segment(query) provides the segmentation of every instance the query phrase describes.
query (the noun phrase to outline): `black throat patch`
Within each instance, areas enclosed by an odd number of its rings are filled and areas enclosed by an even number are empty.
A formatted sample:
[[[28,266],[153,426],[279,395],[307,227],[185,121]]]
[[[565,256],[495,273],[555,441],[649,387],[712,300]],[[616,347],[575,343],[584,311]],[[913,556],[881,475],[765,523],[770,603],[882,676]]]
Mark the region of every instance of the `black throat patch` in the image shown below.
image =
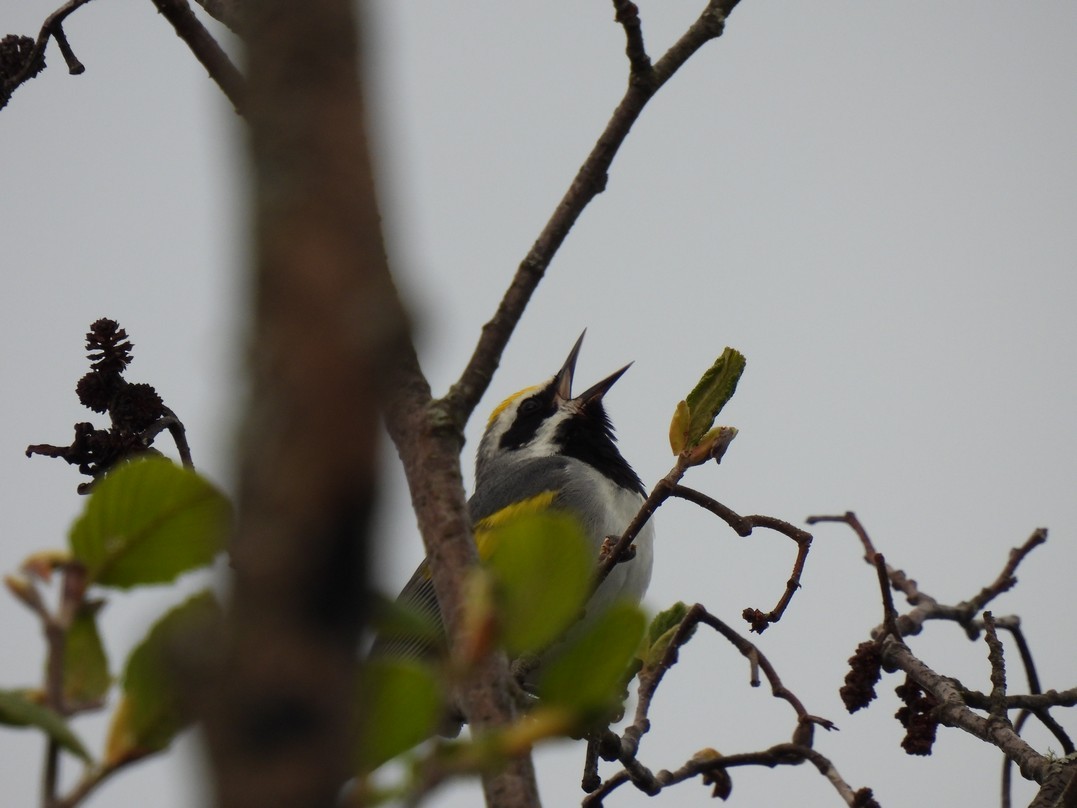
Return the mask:
[[[588,402],[583,411],[564,421],[557,430],[556,439],[563,455],[578,459],[590,465],[619,486],[646,496],[646,492],[640,479],[618,450],[610,421],[600,401]]]

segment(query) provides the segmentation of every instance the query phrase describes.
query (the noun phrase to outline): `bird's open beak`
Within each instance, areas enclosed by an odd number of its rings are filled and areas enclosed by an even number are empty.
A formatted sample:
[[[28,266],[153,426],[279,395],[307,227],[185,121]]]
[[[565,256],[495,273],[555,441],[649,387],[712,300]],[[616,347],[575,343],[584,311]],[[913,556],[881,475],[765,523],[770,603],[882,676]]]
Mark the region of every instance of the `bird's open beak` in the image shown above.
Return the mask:
[[[628,369],[632,362],[592,386],[575,398],[571,395],[571,388],[576,364],[585,334],[586,329],[577,340],[564,364],[555,377],[555,384],[558,397],[565,402],[571,400],[583,405],[600,400]]]
[[[578,357],[586,331],[585,329],[577,340],[564,364],[555,377],[555,381],[557,396],[565,402],[571,399],[571,388]]]
[[[632,363],[630,363],[604,379],[593,385],[574,399],[582,405],[586,405],[596,401],[600,401],[609,390],[630,367]]]

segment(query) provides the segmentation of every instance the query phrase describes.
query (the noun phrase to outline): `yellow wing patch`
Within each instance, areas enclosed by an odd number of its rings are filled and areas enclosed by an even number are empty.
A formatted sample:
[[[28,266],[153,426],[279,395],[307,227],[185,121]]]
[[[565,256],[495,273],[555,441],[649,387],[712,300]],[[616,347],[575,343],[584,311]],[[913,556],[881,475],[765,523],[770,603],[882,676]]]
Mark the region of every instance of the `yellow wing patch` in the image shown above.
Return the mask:
[[[514,401],[527,394],[540,388],[537,386],[532,386],[523,389],[513,394],[498,405],[492,412],[488,420],[487,428],[491,425],[501,413],[511,405]]]
[[[540,513],[549,509],[557,495],[556,491],[548,490],[503,508],[477,522],[474,527],[475,540],[480,558],[486,560],[493,551],[493,540],[498,529],[510,521],[523,515]]]

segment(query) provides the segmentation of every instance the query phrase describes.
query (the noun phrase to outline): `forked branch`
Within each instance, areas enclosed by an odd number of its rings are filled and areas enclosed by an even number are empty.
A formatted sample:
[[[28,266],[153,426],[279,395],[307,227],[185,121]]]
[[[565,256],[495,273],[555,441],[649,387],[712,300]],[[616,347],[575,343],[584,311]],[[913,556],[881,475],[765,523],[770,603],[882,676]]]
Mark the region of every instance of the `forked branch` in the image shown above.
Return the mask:
[[[1047,712],[1051,706],[1073,706],[1077,690],[1040,692],[1039,678],[1017,617],[996,617],[983,608],[1016,584],[1015,570],[1033,549],[1046,541],[1046,529],[1036,529],[1022,545],[1011,550],[1006,564],[993,582],[968,599],[954,605],[939,604],[938,600],[922,591],[917,583],[900,570],[887,565],[854,513],[848,512],[842,515],[810,517],[808,523],[839,522],[853,528],[865,551],[865,559],[877,568],[884,607],[884,621],[871,632],[875,642],[862,644],[852,662],[864,666],[864,646],[876,645],[878,653],[876,668],[905,671],[908,683],[897,690],[913,713],[917,702],[930,706],[918,716],[923,731],[923,721],[957,728],[999,748],[1005,756],[1002,803],[1009,806],[1009,764],[1015,763],[1026,778],[1038,782],[1042,787],[1033,805],[1046,805],[1073,783],[1075,765],[1070,760],[1074,746],[1066,731]],[[919,633],[927,620],[950,620],[962,626],[972,640],[985,632],[992,687],[989,695],[966,690],[957,681],[932,669],[907,646],[902,638]],[[1061,763],[1037,751],[1018,734],[1026,715],[1011,723],[1008,710],[1023,709],[1032,711],[1061,744],[1068,757]],[[1008,694],[1005,660],[998,629],[1010,630],[1016,640],[1031,692],[1027,695]],[[913,608],[898,616],[891,597],[891,588],[903,593]],[[930,754],[932,727],[908,750],[915,754]],[[856,710],[874,697],[873,692],[849,707]],[[914,731],[909,712],[902,718],[910,733]],[[973,711],[987,710],[987,718]]]
[[[616,155],[649,101],[691,56],[709,41],[722,35],[726,19],[740,0],[710,0],[701,14],[648,72],[649,81],[631,81],[605,128],[531,248],[521,262],[494,315],[483,327],[481,335],[467,366],[446,397],[452,419],[462,427],[487,388],[507,343],[531,297],[567,235],[591,200],[606,188],[609,170]],[[615,11],[628,32],[630,61],[635,76],[641,68],[642,32],[635,27],[639,24],[638,10],[633,18],[623,2],[614,2]]]
[[[152,0],[159,12],[171,23],[177,34],[186,44],[238,111],[242,111],[245,81],[224,50],[194,14],[187,0]],[[63,24],[67,17],[90,0],[70,0],[46,18],[36,40],[30,48],[22,48],[21,38],[29,42],[29,38],[10,37],[4,41],[5,48],[17,54],[22,66],[10,75],[0,75],[0,108],[4,105],[16,88],[38,74],[45,66],[44,53],[50,39],[55,40],[67,64],[69,73],[76,75],[85,72],[85,67],[75,55],[63,29]]]
[[[584,777],[585,790],[590,792],[583,802],[585,806],[601,805],[604,798],[619,786],[630,782],[643,792],[653,795],[668,787],[700,775],[705,785],[713,787],[715,796],[726,797],[731,787],[728,770],[739,766],[754,765],[794,765],[809,759],[836,788],[849,805],[853,805],[858,793],[842,779],[828,759],[812,749],[815,725],[834,730],[832,721],[808,713],[799,698],[783,684],[775,668],[755,644],[743,637],[698,603],[688,610],[677,627],[660,660],[644,667],[639,676],[638,700],[633,722],[620,737],[608,731],[591,740],[587,767]],[[772,695],[785,701],[793,708],[797,718],[789,741],[761,751],[722,756],[710,749],[700,750],[678,770],[652,772],[637,758],[641,739],[650,729],[649,710],[658,687],[666,674],[677,661],[681,647],[693,636],[696,628],[700,624],[710,627],[732,644],[749,661],[749,683],[755,688],[761,684],[760,672],[769,684]],[[624,768],[603,782],[597,777],[598,756],[620,762]]]

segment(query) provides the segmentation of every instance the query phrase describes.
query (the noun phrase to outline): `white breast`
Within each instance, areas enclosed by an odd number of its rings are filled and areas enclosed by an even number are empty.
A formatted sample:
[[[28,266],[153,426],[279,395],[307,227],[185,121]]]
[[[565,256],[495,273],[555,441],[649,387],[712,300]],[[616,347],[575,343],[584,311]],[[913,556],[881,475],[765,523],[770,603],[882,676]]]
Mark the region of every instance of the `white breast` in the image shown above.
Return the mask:
[[[640,494],[620,487],[591,467],[577,461],[570,475],[572,481],[565,489],[566,498],[570,501],[583,501],[588,503],[582,510],[591,518],[584,518],[584,526],[593,543],[596,561],[599,549],[607,536],[620,537],[638,512],[644,501]],[[617,600],[627,600],[633,603],[639,603],[646,592],[652,573],[654,526],[651,518],[633,542],[636,551],[633,559],[616,565],[593,597],[587,609],[588,616],[604,609]]]

